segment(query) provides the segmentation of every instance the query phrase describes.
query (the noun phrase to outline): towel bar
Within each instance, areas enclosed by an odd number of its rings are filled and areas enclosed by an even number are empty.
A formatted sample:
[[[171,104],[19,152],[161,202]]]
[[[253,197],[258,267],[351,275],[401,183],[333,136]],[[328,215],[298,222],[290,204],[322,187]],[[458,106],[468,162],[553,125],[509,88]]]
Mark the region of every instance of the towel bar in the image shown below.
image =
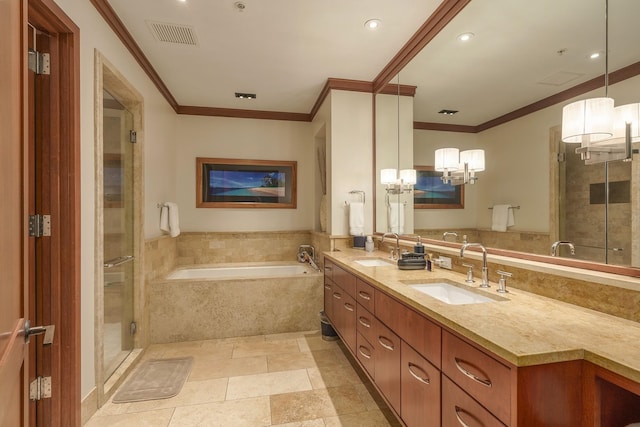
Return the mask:
[[[510,206],[509,209],[520,209],[520,205],[516,206]],[[494,208],[492,207],[487,208],[491,210]]]

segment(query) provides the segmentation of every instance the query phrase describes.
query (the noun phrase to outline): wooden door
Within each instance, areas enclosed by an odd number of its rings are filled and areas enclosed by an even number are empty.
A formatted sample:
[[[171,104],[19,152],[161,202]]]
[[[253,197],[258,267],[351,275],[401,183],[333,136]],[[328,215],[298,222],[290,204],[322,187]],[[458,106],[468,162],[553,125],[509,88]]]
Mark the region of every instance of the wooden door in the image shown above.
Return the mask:
[[[2,205],[0,212],[0,322],[0,426],[21,426],[27,422],[28,394],[27,376],[28,372],[28,349],[25,343],[23,327],[26,315],[27,281],[25,266],[26,260],[26,236],[24,187],[25,183],[25,122],[24,87],[26,45],[25,41],[26,3],[22,0],[0,0],[0,26],[4,35],[0,38],[0,106],[0,180],[0,198]]]

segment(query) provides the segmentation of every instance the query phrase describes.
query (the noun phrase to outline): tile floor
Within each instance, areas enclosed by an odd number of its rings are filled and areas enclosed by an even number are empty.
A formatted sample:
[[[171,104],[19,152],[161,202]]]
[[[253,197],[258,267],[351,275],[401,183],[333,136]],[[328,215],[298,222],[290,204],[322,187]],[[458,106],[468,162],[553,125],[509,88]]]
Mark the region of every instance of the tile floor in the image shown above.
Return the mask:
[[[143,358],[161,358],[194,356],[194,363],[190,375],[179,395],[169,399],[121,404],[107,403],[87,422],[86,427],[119,426],[145,427],[214,426],[235,427],[269,426],[292,427],[383,427],[400,425],[358,368],[354,368],[352,360],[339,341],[329,342],[322,340],[319,331],[167,344],[151,345]]]

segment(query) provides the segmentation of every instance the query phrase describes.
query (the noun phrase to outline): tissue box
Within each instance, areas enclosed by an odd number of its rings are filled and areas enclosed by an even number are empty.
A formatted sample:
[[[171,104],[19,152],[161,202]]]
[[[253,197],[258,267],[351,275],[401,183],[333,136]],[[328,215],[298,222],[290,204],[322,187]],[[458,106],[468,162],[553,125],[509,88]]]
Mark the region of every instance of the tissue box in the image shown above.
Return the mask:
[[[365,248],[366,236],[354,236],[353,239],[353,247],[356,248]]]

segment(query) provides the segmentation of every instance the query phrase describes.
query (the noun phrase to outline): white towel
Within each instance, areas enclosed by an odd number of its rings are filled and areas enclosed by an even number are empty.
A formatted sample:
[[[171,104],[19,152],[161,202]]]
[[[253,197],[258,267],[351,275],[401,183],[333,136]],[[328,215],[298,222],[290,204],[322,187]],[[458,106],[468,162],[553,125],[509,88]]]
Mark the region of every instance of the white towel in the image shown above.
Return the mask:
[[[177,237],[180,233],[178,208],[177,204],[171,202],[167,202],[161,207],[160,228],[163,232],[169,233],[173,237]]]
[[[349,233],[353,236],[360,236],[364,235],[364,202],[351,202],[349,205],[349,225],[350,229]]]
[[[514,225],[514,219],[513,210],[510,205],[506,204],[501,205],[493,205],[492,222],[492,230],[495,231],[505,232],[508,229],[506,228]]]
[[[388,209],[388,228],[390,232],[398,234],[404,234],[404,203],[400,202],[390,202]]]

